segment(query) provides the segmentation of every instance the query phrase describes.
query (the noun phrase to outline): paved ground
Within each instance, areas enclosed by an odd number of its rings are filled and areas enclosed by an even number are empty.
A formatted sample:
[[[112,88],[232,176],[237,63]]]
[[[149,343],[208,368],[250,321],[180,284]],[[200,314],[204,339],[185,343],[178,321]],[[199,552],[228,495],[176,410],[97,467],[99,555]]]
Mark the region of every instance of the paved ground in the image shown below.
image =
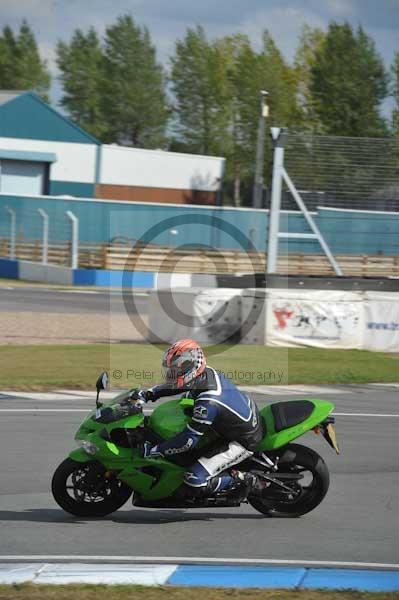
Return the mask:
[[[43,344],[86,343],[128,341],[143,341],[142,326],[136,326],[137,319],[146,324],[148,296],[146,292],[134,291],[134,302],[136,310],[128,316],[125,309],[121,291],[79,290],[57,290],[53,288],[21,286],[4,286],[0,287],[0,344]]]
[[[266,519],[245,505],[241,508],[197,511],[132,509],[129,505],[105,519],[92,521],[70,517],[56,506],[48,490],[52,472],[74,445],[73,435],[86,410],[92,407],[94,400],[75,395],[37,396],[27,400],[21,393],[16,397],[0,396],[0,439],[1,473],[0,500],[0,555],[46,554],[51,555],[111,555],[260,558],[399,563],[399,471],[398,460],[399,388],[394,386],[319,386],[313,395],[331,400],[336,406],[336,428],[343,455],[337,457],[323,440],[309,433],[302,441],[320,452],[328,463],[331,473],[331,488],[325,500],[318,509],[299,519]],[[289,391],[283,387],[275,391],[278,400],[312,395],[312,389],[299,386]],[[269,395],[256,397],[260,404],[273,401],[270,390]]]
[[[73,288],[65,290],[31,286],[14,286],[0,286],[0,312],[25,312],[83,314],[109,314],[111,305],[113,313],[125,313],[121,290],[110,291],[106,290],[77,290]],[[147,296],[146,292],[134,291],[134,297],[138,310],[142,312],[146,306]]]

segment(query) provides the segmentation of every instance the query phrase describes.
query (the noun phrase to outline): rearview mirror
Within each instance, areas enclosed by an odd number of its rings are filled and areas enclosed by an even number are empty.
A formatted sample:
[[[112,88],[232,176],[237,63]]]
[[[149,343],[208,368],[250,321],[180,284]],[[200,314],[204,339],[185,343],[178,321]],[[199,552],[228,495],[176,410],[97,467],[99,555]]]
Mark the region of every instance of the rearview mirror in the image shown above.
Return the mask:
[[[101,374],[97,380],[96,385],[97,392],[98,392],[107,388],[108,383],[109,379],[108,373],[104,371]]]

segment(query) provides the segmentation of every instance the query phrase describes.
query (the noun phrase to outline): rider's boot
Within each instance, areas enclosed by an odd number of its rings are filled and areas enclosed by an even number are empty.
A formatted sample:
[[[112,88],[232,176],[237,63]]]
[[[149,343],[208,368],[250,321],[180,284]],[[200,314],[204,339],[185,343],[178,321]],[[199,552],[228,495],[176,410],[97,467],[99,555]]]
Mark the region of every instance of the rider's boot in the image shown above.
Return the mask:
[[[212,495],[218,492],[218,491],[229,492],[237,491],[237,495],[243,500],[247,498],[249,495],[256,496],[262,496],[267,487],[270,485],[267,481],[260,478],[255,474],[248,472],[242,472],[238,470],[232,470],[231,474],[227,474],[214,477],[208,483],[207,488],[207,494]]]
[[[263,496],[264,492],[269,486],[269,482],[264,479],[262,479],[253,473],[248,472],[236,471],[232,471],[232,474],[236,481],[241,482],[241,486],[245,491],[245,498],[248,498],[248,496],[255,496],[259,497]]]

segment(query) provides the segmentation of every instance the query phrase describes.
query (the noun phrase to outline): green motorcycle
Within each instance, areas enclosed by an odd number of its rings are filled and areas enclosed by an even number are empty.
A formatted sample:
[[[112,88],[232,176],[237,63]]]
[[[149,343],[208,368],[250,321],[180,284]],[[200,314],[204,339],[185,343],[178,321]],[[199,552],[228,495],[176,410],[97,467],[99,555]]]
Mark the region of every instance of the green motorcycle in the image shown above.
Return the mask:
[[[239,465],[240,471],[252,472],[266,481],[265,491],[261,497],[243,495],[242,490],[223,491],[207,497],[187,498],[181,491],[184,474],[188,467],[222,441],[214,432],[207,433],[193,451],[176,457],[162,458],[142,458],[141,447],[145,440],[156,444],[181,432],[191,418],[194,401],[186,397],[161,403],[148,415],[143,414],[143,406],[134,390],[120,394],[109,403],[100,403],[99,392],[107,386],[108,375],[104,373],[98,378],[96,408],[84,419],[75,436],[80,448],[73,450],[57,468],[52,479],[52,493],[59,506],[69,513],[81,517],[103,517],[122,507],[133,493],[133,505],[138,507],[157,508],[194,508],[239,506],[244,500],[260,512],[267,515],[298,517],[311,511],[321,503],[329,488],[329,471],[324,461],[314,450],[291,442],[310,430],[321,433],[333,449],[339,454],[333,423],[335,418],[329,416],[335,405],[329,402],[313,399],[273,403],[260,410],[264,425],[264,436],[255,454]]]

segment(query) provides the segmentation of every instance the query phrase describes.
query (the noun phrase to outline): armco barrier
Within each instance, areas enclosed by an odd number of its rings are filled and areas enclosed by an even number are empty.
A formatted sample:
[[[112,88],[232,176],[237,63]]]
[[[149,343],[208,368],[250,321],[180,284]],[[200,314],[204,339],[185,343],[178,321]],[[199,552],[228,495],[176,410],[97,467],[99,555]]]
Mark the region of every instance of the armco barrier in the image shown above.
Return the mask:
[[[72,283],[75,285],[88,286],[92,285],[102,287],[124,287],[124,286],[136,288],[147,288],[152,289],[154,286],[155,278],[155,274],[150,272],[132,272],[129,277],[126,278],[126,282],[124,282],[124,271],[113,271],[92,269],[77,269],[73,271],[73,279]]]
[[[75,583],[98,584],[112,584],[190,586],[235,588],[292,589],[300,590],[313,589],[347,589],[371,592],[391,592],[399,590],[399,567],[389,569],[333,568],[316,568],[303,566],[299,563],[295,566],[251,566],[215,564],[175,564],[171,558],[170,563],[163,561],[158,565],[155,560],[152,564],[104,563],[77,562],[73,560],[61,563],[17,561],[0,563],[0,584],[20,584],[28,581],[37,584],[71,584]]]
[[[19,279],[19,269],[17,260],[0,259],[0,276],[6,278],[15,279]]]
[[[45,265],[41,263],[29,261],[4,259],[0,259],[0,277],[65,285],[108,287],[120,287],[154,289],[195,288],[212,288],[217,287],[216,275],[207,274],[176,273],[130,272],[112,270],[90,269],[75,269],[54,265]]]
[[[27,281],[37,281],[49,283],[53,283],[63,285],[72,285],[72,269],[65,267],[53,265],[45,265],[28,261],[18,261],[19,274],[18,278]]]

